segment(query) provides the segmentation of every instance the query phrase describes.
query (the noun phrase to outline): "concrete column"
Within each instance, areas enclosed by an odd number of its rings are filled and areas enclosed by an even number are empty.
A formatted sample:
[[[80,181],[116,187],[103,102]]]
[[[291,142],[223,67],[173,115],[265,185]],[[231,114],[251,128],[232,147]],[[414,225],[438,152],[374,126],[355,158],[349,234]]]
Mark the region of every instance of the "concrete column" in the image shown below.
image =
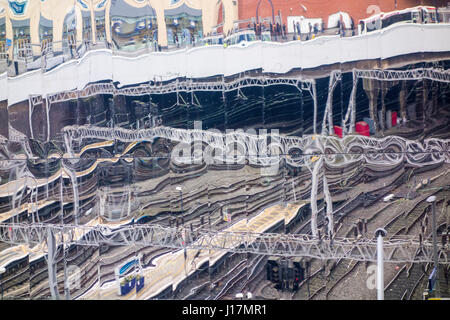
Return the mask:
[[[95,14],[93,0],[90,0],[90,9],[91,27],[91,40],[94,45],[96,44],[96,31]]]
[[[11,45],[7,51],[7,52],[9,55],[11,61],[13,58],[14,39],[12,23],[8,15],[8,13],[5,17],[6,38],[11,40]],[[9,11],[10,10],[6,10],[7,14]]]
[[[399,95],[400,112],[400,116],[402,120],[402,123],[405,123],[407,118],[406,106],[407,88],[407,82],[405,81],[401,81],[401,85]]]
[[[432,110],[431,114],[436,114],[438,111],[438,96],[439,86],[439,82],[432,82],[432,89],[431,87],[432,93]]]
[[[238,6],[234,5],[234,1],[232,0],[222,0],[223,8],[225,12],[225,17],[223,29],[223,33],[226,34],[231,30],[233,29],[233,21],[238,19]]]
[[[212,27],[216,25],[217,24],[220,4],[221,3],[217,1],[203,0],[199,3],[202,7],[198,8],[202,10],[202,19],[203,33],[206,34],[211,32],[212,31]]]
[[[386,128],[386,112],[385,97],[387,93],[387,83],[383,81],[382,83],[381,81],[381,116],[379,120],[380,127],[381,131],[384,131]]]
[[[423,79],[423,86],[422,105],[422,117],[424,125],[425,127],[425,123],[429,109],[428,111],[428,97],[430,84],[430,80],[426,79]]]
[[[64,19],[65,15],[62,17],[58,17],[53,20],[53,51],[56,52],[62,51],[62,41],[63,27]]]
[[[80,7],[76,6],[75,5],[76,24],[76,46],[80,45],[83,41],[83,24],[82,13]]]
[[[57,280],[55,259],[56,251],[56,243],[54,235],[51,229],[48,227],[48,233],[47,244],[48,248],[47,261],[48,268],[49,284],[51,295],[53,300],[59,300],[60,298],[57,285]]]
[[[311,85],[312,94],[313,98],[314,112],[313,126],[314,134],[317,134],[317,118],[318,106],[317,99],[316,86],[316,82],[314,81]]]
[[[318,211],[317,206],[317,197],[319,174],[323,159],[321,158],[313,164],[312,176],[311,180],[311,199],[310,203],[311,207],[311,228],[313,237],[318,237],[317,218]]]
[[[40,56],[41,54],[41,50],[39,33],[40,17],[40,1],[37,6],[35,6],[30,15],[30,35],[32,47],[33,56]]]
[[[106,40],[108,43],[112,43],[111,30],[110,11],[111,6],[111,2],[109,0],[107,4],[106,3],[105,14],[105,32]]]
[[[328,182],[324,171],[323,176],[323,188],[326,204],[326,215],[328,219],[328,235],[331,237],[329,238],[333,237],[334,233],[334,222],[333,215],[332,200],[328,185]]]
[[[161,6],[157,6],[159,7],[154,7],[156,12],[158,29],[158,44],[162,46],[163,47],[167,47],[168,43],[167,36],[167,30],[165,21],[164,8]]]
[[[391,129],[392,127],[392,114],[391,110],[388,110],[386,113],[386,127],[387,129]]]
[[[376,80],[367,79],[363,79],[363,86],[369,99],[369,106],[370,118],[372,118],[374,122],[375,131],[376,130],[378,130],[377,107],[377,102],[378,98],[379,88],[377,85]]]

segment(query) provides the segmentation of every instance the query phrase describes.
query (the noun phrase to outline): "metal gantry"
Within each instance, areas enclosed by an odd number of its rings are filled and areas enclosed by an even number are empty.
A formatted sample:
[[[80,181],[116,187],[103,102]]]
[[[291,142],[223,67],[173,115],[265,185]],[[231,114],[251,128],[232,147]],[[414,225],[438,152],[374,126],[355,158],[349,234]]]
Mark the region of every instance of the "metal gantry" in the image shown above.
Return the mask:
[[[231,252],[294,257],[308,257],[320,259],[348,259],[377,262],[377,239],[358,238],[354,239],[347,238],[321,239],[309,235],[293,234],[211,231],[206,230],[192,231],[187,228],[172,228],[155,225],[129,225],[114,229],[102,225],[94,226],[41,224],[9,224],[1,223],[0,228],[0,242],[15,244],[25,244],[31,246],[38,244],[46,243],[49,234],[55,235],[57,244],[91,246],[98,246],[102,244],[113,246],[151,246],[178,249],[218,250]],[[384,252],[385,262],[407,262],[416,263],[433,261],[433,244],[428,241],[419,242],[415,237],[397,237],[384,242]],[[450,264],[448,257],[448,247],[440,244],[439,264]]]
[[[324,161],[328,164],[342,166],[357,161],[363,160],[368,163],[392,165],[397,164],[405,160],[409,163],[414,164],[428,165],[444,162],[450,162],[449,139],[438,139],[434,138],[426,139],[422,143],[396,136],[388,136],[381,139],[357,135],[350,135],[342,139],[332,136],[288,136],[276,134],[258,134],[239,131],[224,133],[207,130],[195,129],[183,129],[160,126],[147,129],[133,130],[119,127],[111,128],[85,125],[81,126],[68,126],[63,129],[68,154],[72,153],[72,142],[90,138],[128,142],[151,141],[156,138],[164,138],[176,142],[189,144],[195,141],[201,141],[213,148],[224,150],[232,143],[238,143],[243,146],[246,152],[245,156],[253,163],[264,165],[274,165],[280,161],[280,155],[288,155],[293,149],[302,151],[303,157],[286,157],[287,162],[294,166],[307,166],[312,155],[326,155]],[[278,153],[270,152],[269,147],[278,147]],[[270,137],[271,145],[267,144]]]
[[[299,87],[299,83],[313,83],[314,79],[305,79],[298,77],[285,77],[275,78],[263,76],[252,77],[250,76],[243,76],[228,82],[223,78],[219,81],[199,81],[192,79],[187,79],[183,80],[177,79],[166,83],[160,82],[156,82],[121,88],[117,88],[112,82],[96,83],[88,84],[84,89],[67,91],[45,95],[48,99],[50,103],[55,103],[73,100],[73,99],[84,98],[100,94],[135,96],[139,96],[153,94],[164,94],[182,92],[210,92],[231,91],[249,87],[260,86],[283,85],[289,85]],[[41,95],[30,95],[30,105],[41,104],[43,99]]]
[[[220,80],[208,81],[203,81],[191,79],[177,79],[168,82],[156,81],[129,87],[119,88],[111,82],[93,83],[87,85],[84,89],[67,91],[50,94],[44,96],[38,95],[30,95],[29,99],[30,119],[30,129],[32,129],[31,117],[35,105],[46,102],[47,122],[49,122],[49,113],[52,104],[102,94],[114,95],[137,96],[160,94],[176,93],[178,106],[180,98],[184,101],[180,93],[184,92],[191,93],[191,102],[194,106],[198,100],[194,92],[226,92],[237,90],[239,96],[243,96],[241,89],[256,86],[289,85],[294,86],[298,89],[308,91],[313,99],[314,107],[314,121],[313,125],[314,135],[316,132],[318,108],[317,102],[316,83],[314,79],[297,76],[288,77],[250,76],[243,74],[230,81],[225,81],[224,76]],[[353,86],[343,125],[344,133],[354,133],[356,117],[356,91],[359,79],[369,79],[381,81],[417,80],[427,79],[450,84],[450,71],[437,68],[418,68],[409,70],[369,70],[353,69]],[[327,120],[329,125],[329,133],[333,135],[333,116],[331,108],[333,91],[338,81],[342,80],[341,70],[333,70],[330,74],[330,82],[328,90],[328,97],[323,120],[322,132],[326,132],[326,126]],[[47,141],[50,134],[50,123],[47,127]],[[348,129],[347,122],[351,122]]]
[[[386,69],[376,70],[378,69],[369,70],[355,69],[354,73],[357,78],[374,79],[372,80],[387,81],[410,80],[417,80],[426,79],[439,82],[443,82],[450,83],[450,70],[446,70],[437,68],[415,68],[417,69],[403,70],[392,70]]]
[[[313,130],[316,134],[318,108],[317,101],[316,84],[315,79],[298,76],[286,77],[273,77],[265,75],[257,76],[250,76],[243,74],[230,81],[225,81],[224,76],[220,80],[204,81],[192,79],[177,79],[168,82],[154,81],[134,86],[119,88],[110,81],[106,82],[88,84],[85,88],[44,95],[30,95],[29,100],[30,116],[30,129],[31,125],[31,117],[34,106],[46,102],[47,119],[49,123],[49,111],[52,104],[80,98],[85,98],[99,94],[132,96],[155,95],[173,93],[177,93],[177,105],[182,97],[181,92],[191,93],[191,103],[195,105],[194,101],[199,101],[195,96],[195,92],[226,92],[237,90],[239,96],[243,96],[240,89],[249,87],[279,85],[290,85],[309,92],[313,98],[314,108]],[[408,70],[369,70],[353,69],[353,86],[343,125],[344,134],[354,132],[356,117],[356,92],[358,79],[369,79],[381,81],[417,80],[427,79],[440,82],[450,83],[450,71],[437,68],[419,68]],[[325,110],[322,130],[326,131],[325,125],[328,120],[329,132],[333,133],[331,100],[333,91],[338,81],[342,80],[341,70],[333,70],[330,74],[330,80],[327,103]],[[50,124],[47,128],[49,137],[50,129]]]

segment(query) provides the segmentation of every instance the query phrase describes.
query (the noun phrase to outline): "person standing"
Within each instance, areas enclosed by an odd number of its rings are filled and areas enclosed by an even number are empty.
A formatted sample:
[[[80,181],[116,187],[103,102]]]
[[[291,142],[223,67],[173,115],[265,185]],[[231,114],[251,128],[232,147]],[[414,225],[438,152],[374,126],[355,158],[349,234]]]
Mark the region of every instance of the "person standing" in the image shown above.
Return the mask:
[[[282,31],[283,29],[283,39],[287,39],[286,28],[286,24],[283,24]]]
[[[308,34],[308,40],[312,39],[311,38],[312,32],[312,26],[310,22],[308,24],[309,31]]]
[[[297,27],[297,31],[299,38],[300,41],[301,39],[301,29],[300,22],[297,22],[296,27]]]

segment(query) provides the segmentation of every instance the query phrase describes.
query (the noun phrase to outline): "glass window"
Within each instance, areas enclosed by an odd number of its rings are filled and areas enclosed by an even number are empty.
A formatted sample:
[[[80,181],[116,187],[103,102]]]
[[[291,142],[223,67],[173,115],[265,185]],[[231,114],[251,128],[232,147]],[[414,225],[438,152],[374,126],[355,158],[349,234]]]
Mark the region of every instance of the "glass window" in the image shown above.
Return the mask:
[[[382,24],[382,28],[385,28],[393,24],[401,22],[409,22],[413,19],[412,18],[411,12],[401,14],[393,15],[385,19],[383,19]]]
[[[373,20],[366,23],[367,28],[367,32],[371,32],[377,30],[379,30],[381,27],[381,23],[380,19],[375,19],[377,20]]]

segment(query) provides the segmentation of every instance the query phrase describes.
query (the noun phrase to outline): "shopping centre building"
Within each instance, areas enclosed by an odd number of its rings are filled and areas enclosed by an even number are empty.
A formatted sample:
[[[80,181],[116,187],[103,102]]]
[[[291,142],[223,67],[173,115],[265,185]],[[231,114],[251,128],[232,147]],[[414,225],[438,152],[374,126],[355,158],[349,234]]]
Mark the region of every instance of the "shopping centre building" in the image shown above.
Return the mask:
[[[307,0],[303,1],[289,0],[100,0],[0,0],[0,55],[8,53],[10,58],[14,56],[39,56],[49,51],[57,52],[86,43],[95,45],[99,43],[128,51],[139,51],[142,47],[161,48],[184,45],[198,45],[205,36],[222,32],[226,35],[241,28],[254,27],[255,24],[267,22],[267,26],[279,23],[286,26],[285,32],[295,32],[295,22],[304,19],[318,24],[320,29],[331,29],[336,27],[340,19],[347,29],[354,27],[358,20],[379,12],[386,12],[421,5],[442,6],[446,4],[446,0],[432,1],[397,0],[359,1],[348,0],[336,2]]]

